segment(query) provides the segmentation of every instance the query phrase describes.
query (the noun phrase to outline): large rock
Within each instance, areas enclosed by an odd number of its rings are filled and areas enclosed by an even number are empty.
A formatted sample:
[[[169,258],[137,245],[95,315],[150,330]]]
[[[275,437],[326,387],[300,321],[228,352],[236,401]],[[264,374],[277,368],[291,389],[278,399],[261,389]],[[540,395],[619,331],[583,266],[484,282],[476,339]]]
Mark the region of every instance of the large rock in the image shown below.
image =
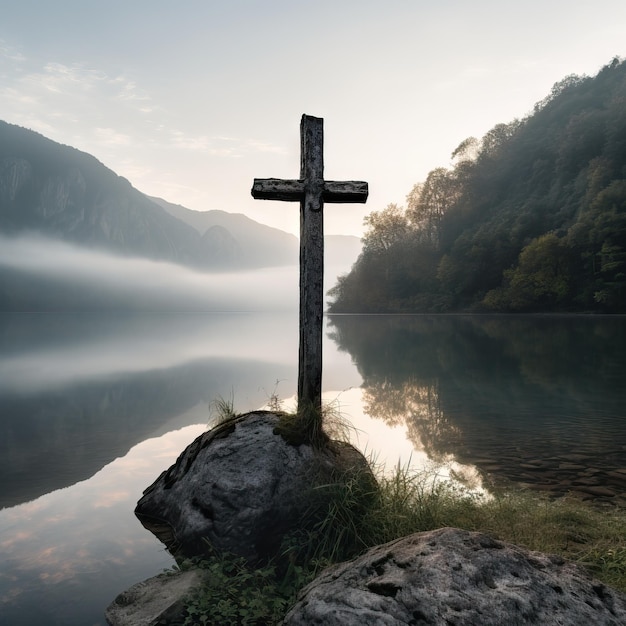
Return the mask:
[[[208,553],[211,548],[241,556],[252,562],[274,556],[285,534],[299,527],[310,512],[313,497],[319,498],[324,489],[314,489],[315,485],[327,484],[346,472],[355,471],[371,477],[366,460],[353,446],[332,442],[321,450],[303,443],[289,442],[276,431],[282,417],[271,412],[257,411],[228,421],[198,437],[180,456],[174,465],[161,475],[144,493],[137,505],[135,513],[145,527],[152,531],[176,557],[192,557]]]
[[[435,531],[420,533],[374,548],[356,559],[327,569],[302,592],[299,600],[285,618],[283,626],[295,626],[315,624],[350,626],[399,625],[511,626],[531,624],[555,624],[571,626],[626,625],[626,596],[589,577],[581,568],[556,556],[534,552],[492,539],[484,534],[449,528]]]

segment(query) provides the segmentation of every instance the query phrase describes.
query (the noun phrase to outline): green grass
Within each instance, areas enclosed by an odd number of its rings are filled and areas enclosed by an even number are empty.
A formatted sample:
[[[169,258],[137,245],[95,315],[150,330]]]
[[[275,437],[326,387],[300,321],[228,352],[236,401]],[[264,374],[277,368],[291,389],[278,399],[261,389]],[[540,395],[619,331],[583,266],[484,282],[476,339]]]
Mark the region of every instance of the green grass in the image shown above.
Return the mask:
[[[626,593],[626,510],[620,507],[596,506],[572,497],[554,499],[526,490],[514,489],[481,496],[450,482],[438,483],[422,473],[413,473],[405,468],[398,468],[392,476],[380,478],[380,497],[377,507],[370,511],[371,518],[368,523],[382,542],[406,535],[417,530],[428,530],[448,526],[483,532],[502,540],[543,552],[559,554],[586,567],[600,580]]]
[[[356,556],[370,547],[414,533],[449,526],[488,533],[498,539],[543,552],[558,554],[584,566],[598,579],[626,593],[626,509],[618,507],[597,507],[574,498],[549,499],[543,495],[519,489],[481,494],[455,481],[440,480],[438,468],[418,472],[398,465],[390,474],[370,460],[373,475],[367,471],[339,473],[326,483],[316,485],[310,495],[311,504],[299,530],[286,537],[277,555],[271,562],[252,566],[240,558],[217,553],[198,564],[208,572],[207,582],[189,602],[185,624],[207,624],[234,626],[242,624],[278,624],[303,586],[315,578],[324,567]],[[345,440],[349,428],[335,409],[329,411],[328,422],[334,422],[337,431]],[[299,430],[303,421],[283,413],[289,436],[301,437]],[[226,417],[233,414],[231,403],[221,408]],[[331,437],[317,437],[315,445],[325,445]]]

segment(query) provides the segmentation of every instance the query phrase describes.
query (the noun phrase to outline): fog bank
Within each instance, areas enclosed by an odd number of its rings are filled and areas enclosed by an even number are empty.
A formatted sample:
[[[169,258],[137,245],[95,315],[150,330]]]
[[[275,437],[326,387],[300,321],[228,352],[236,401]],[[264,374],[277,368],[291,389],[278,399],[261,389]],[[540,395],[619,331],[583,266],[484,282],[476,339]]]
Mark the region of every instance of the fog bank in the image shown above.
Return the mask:
[[[175,264],[144,259],[123,257],[33,235],[10,238],[0,235],[0,310],[10,311],[23,310],[107,310],[248,311],[273,311],[298,310],[298,271],[296,266],[268,268],[253,271],[212,273],[195,271]]]

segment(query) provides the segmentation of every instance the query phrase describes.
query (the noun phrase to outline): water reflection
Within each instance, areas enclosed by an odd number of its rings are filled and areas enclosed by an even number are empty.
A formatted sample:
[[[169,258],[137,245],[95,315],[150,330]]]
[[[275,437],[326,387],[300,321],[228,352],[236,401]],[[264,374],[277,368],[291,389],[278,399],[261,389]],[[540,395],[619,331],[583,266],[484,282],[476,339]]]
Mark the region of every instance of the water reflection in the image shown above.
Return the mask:
[[[623,496],[626,483],[626,317],[516,317],[446,316],[380,317],[333,316],[333,336],[341,349],[350,352],[362,376],[366,411],[392,425],[405,423],[408,437],[435,459],[453,456],[463,464],[475,465],[491,477],[504,478],[559,495],[573,490],[586,498],[616,500]]]
[[[375,381],[370,385],[364,385],[363,390],[364,411],[371,416],[382,420],[390,426],[404,425],[408,440],[412,442],[415,449],[424,449],[431,460],[442,462],[450,457],[450,451],[443,451],[438,444],[440,440],[449,440],[458,435],[458,429],[445,415],[441,407],[438,384],[430,382],[423,384],[412,377],[395,385],[390,384],[388,380]]]
[[[422,439],[424,431],[416,426],[417,422],[411,418],[411,410],[418,410],[422,408],[409,399],[406,403],[399,395],[398,390],[391,390],[392,404],[372,404],[372,390],[366,387],[345,390],[339,393],[332,392],[323,394],[323,402],[333,407],[347,419],[350,426],[348,433],[352,444],[364,453],[377,472],[391,475],[399,468],[423,473],[436,481],[449,480],[460,481],[467,487],[478,492],[484,491],[481,477],[474,466],[461,463],[450,453],[433,455]],[[424,422],[428,422],[428,415],[423,413]],[[295,397],[291,403],[295,408]],[[382,414],[376,410],[382,408]]]
[[[281,380],[282,390],[293,393],[296,379],[294,358],[297,327],[293,316],[261,315],[170,315],[114,316],[36,315],[0,315],[0,489],[0,507],[11,506],[85,479],[147,437],[189,424],[209,422],[209,405],[217,396],[234,397],[239,411],[255,408],[262,404],[277,380]]]
[[[0,390],[27,391],[54,388],[65,384],[148,371],[171,368],[197,360],[212,359],[258,361],[273,363],[292,363],[294,342],[297,337],[297,316],[293,314],[232,313],[192,313],[186,314],[168,313],[66,314],[36,313],[0,314]]]
[[[297,377],[297,315],[232,314],[72,315],[0,315],[0,508],[0,619],[0,623],[23,626],[34,624],[103,624],[103,609],[119,591],[166,568],[172,561],[152,535],[144,530],[131,513],[140,495],[208,422],[210,402],[217,396],[233,397],[238,411],[262,407],[276,386],[280,397],[294,396]],[[585,496],[615,501],[626,485],[626,318],[365,317],[335,316],[324,340],[324,400],[334,401],[354,426],[354,443],[389,468],[400,464],[427,465],[433,459],[450,463],[453,470],[468,470],[475,465],[487,476],[502,477],[560,493],[573,489]]]
[[[15,626],[41,624],[66,626],[75,625],[104,624],[103,609],[119,592],[149,575],[154,575],[173,564],[173,560],[150,533],[146,533],[134,518],[133,509],[143,490],[163,468],[173,462],[183,448],[204,430],[204,425],[195,425],[145,441],[131,449],[128,454],[103,468],[89,480],[46,495],[34,501],[0,511],[0,550],[2,554],[2,571],[0,575],[0,623]]]

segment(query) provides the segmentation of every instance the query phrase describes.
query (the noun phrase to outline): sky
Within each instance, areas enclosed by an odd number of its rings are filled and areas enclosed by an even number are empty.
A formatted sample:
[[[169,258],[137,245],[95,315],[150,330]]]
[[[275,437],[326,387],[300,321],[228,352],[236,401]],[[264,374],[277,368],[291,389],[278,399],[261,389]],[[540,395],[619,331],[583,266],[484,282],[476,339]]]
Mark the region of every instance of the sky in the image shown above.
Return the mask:
[[[362,235],[364,216],[391,203],[403,204],[411,188],[435,168],[451,166],[450,154],[468,136],[480,137],[496,124],[527,116],[557,81],[571,74],[594,75],[615,57],[626,57],[626,3],[621,0],[527,0],[523,3],[504,0],[315,0],[105,0],[24,0],[3,3],[0,24],[0,118],[91,154],[143,192],[197,210],[217,209],[246,214],[257,221],[298,234],[299,212],[296,204],[253,200],[250,191],[254,177],[298,178],[299,172],[299,124],[302,113],[324,118],[325,177],[330,180],[366,180],[371,191],[366,205],[326,205],[325,233]]]

